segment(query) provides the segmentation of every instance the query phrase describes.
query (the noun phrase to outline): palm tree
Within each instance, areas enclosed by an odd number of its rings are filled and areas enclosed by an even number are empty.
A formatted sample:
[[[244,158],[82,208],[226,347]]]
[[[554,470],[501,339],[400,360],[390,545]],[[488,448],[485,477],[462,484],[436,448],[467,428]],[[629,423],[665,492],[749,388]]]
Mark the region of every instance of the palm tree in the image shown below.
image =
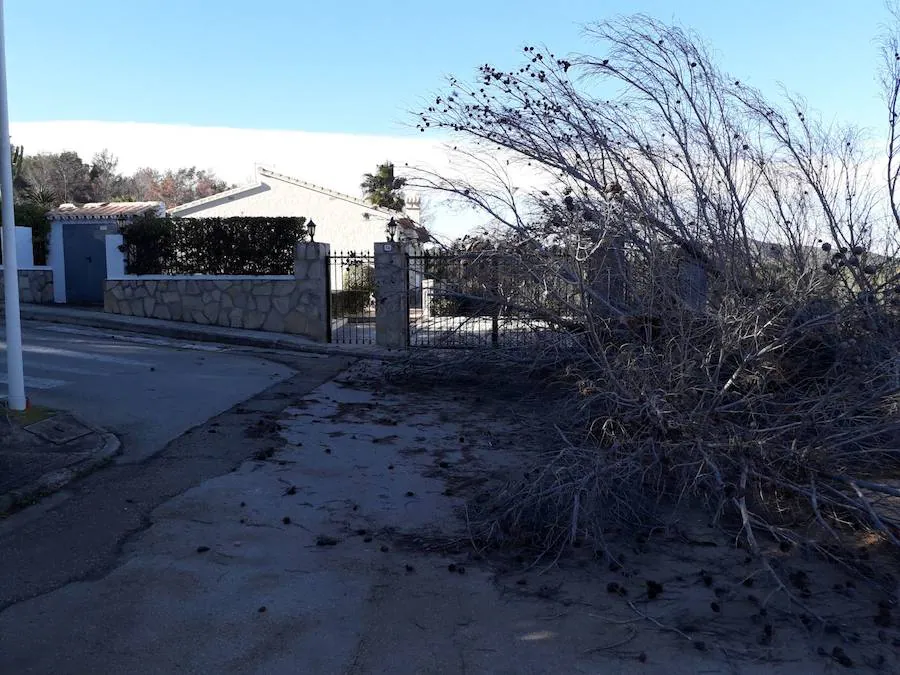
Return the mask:
[[[400,211],[404,208],[404,196],[401,191],[407,182],[405,178],[395,176],[393,163],[388,161],[378,166],[375,174],[366,173],[360,186],[364,192],[366,201],[375,206]]]

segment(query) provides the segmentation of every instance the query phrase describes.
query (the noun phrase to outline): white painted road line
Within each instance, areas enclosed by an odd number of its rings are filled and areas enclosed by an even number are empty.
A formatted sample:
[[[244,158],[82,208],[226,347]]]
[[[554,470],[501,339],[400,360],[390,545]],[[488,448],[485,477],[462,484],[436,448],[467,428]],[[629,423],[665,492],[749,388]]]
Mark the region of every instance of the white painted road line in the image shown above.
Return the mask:
[[[98,329],[88,328],[82,328],[52,324],[32,324],[36,328],[41,332],[49,332],[80,335],[98,338],[99,337],[108,338],[110,334],[102,332]]]
[[[86,352],[81,352],[64,349],[47,347],[43,347],[32,345],[27,345],[23,347],[23,351],[27,354],[31,353],[64,358],[71,358],[94,361],[113,364],[146,367],[153,365],[152,363],[148,362],[129,359]],[[6,348],[5,342],[0,342],[0,347]]]
[[[26,375],[24,378],[26,389],[34,389],[43,390],[56,388],[70,383],[68,381],[43,378],[38,378]],[[0,384],[8,384],[8,379],[6,374],[0,374]]]
[[[54,364],[35,362],[27,360],[25,364],[25,371],[31,371],[60,372],[70,374],[94,377],[105,377],[111,374],[108,372],[79,368]]]
[[[227,349],[217,345],[197,343],[189,343],[174,341],[164,338],[149,338],[134,336],[129,336],[115,335],[110,338],[117,340],[175,349],[190,350],[212,352],[221,352]]]
[[[218,352],[227,351],[228,347],[212,344],[180,341],[176,339],[164,338],[152,338],[134,335],[103,332],[99,329],[92,329],[76,328],[51,324],[41,324],[39,329],[43,332],[48,332],[79,335],[103,340],[112,339],[120,341],[179,349],[212,352]]]

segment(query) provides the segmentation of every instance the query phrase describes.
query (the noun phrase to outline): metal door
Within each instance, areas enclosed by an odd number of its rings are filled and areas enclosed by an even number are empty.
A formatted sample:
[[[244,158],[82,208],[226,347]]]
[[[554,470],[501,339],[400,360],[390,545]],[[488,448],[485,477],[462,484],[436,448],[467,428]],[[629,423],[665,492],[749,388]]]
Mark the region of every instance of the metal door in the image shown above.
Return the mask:
[[[104,284],[106,277],[106,249],[105,244],[106,226],[91,224],[70,223],[63,226],[65,267],[66,301],[71,304],[96,305],[103,305]]]

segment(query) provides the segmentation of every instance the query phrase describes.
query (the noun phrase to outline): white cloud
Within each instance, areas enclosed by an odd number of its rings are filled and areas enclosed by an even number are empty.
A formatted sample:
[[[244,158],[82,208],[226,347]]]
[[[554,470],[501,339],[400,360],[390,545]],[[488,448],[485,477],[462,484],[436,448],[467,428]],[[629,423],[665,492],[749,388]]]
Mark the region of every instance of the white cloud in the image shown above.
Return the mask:
[[[449,153],[442,143],[428,138],[358,135],[154,124],[87,121],[50,121],[46,122],[12,122],[11,129],[13,143],[24,146],[26,153],[74,151],[87,161],[97,152],[107,149],[119,158],[121,172],[129,173],[146,166],[161,170],[189,166],[212,169],[227,182],[241,184],[253,181],[255,164],[268,166],[288,175],[352,195],[360,195],[359,184],[363,173],[370,172],[382,161],[391,160],[401,172],[405,165],[426,167],[446,174],[453,171]],[[432,229],[443,236],[454,237],[483,224],[487,217],[469,210],[450,209],[431,199],[433,211],[429,216]]]
[[[477,183],[472,162],[451,152],[443,143],[430,136],[368,136],[344,134],[155,124],[88,121],[50,121],[46,122],[12,122],[11,129],[13,143],[24,146],[26,154],[72,150],[88,161],[97,152],[108,149],[120,159],[120,171],[129,173],[146,166],[161,169],[195,166],[213,170],[227,182],[241,184],[253,181],[255,164],[269,166],[283,173],[358,197],[361,176],[386,160],[393,161],[401,173],[405,165],[423,167],[447,176],[463,176]],[[489,219],[486,214],[467,208],[452,207],[426,195],[429,228],[443,237],[453,238],[486,224]],[[536,170],[515,162],[508,167],[511,180],[525,192],[538,186],[546,186],[552,179]],[[867,164],[875,181],[883,181],[885,166],[883,156]],[[502,154],[479,147],[477,155],[505,168]]]

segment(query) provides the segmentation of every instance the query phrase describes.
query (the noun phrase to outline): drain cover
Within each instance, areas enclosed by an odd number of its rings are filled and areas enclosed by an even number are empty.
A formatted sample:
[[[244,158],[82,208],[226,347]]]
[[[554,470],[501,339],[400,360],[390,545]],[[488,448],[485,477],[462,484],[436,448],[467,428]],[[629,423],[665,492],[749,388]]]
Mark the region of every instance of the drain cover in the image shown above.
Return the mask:
[[[30,425],[24,428],[37,436],[52,443],[61,445],[90,434],[92,430],[81,423],[70,415],[62,414]]]

